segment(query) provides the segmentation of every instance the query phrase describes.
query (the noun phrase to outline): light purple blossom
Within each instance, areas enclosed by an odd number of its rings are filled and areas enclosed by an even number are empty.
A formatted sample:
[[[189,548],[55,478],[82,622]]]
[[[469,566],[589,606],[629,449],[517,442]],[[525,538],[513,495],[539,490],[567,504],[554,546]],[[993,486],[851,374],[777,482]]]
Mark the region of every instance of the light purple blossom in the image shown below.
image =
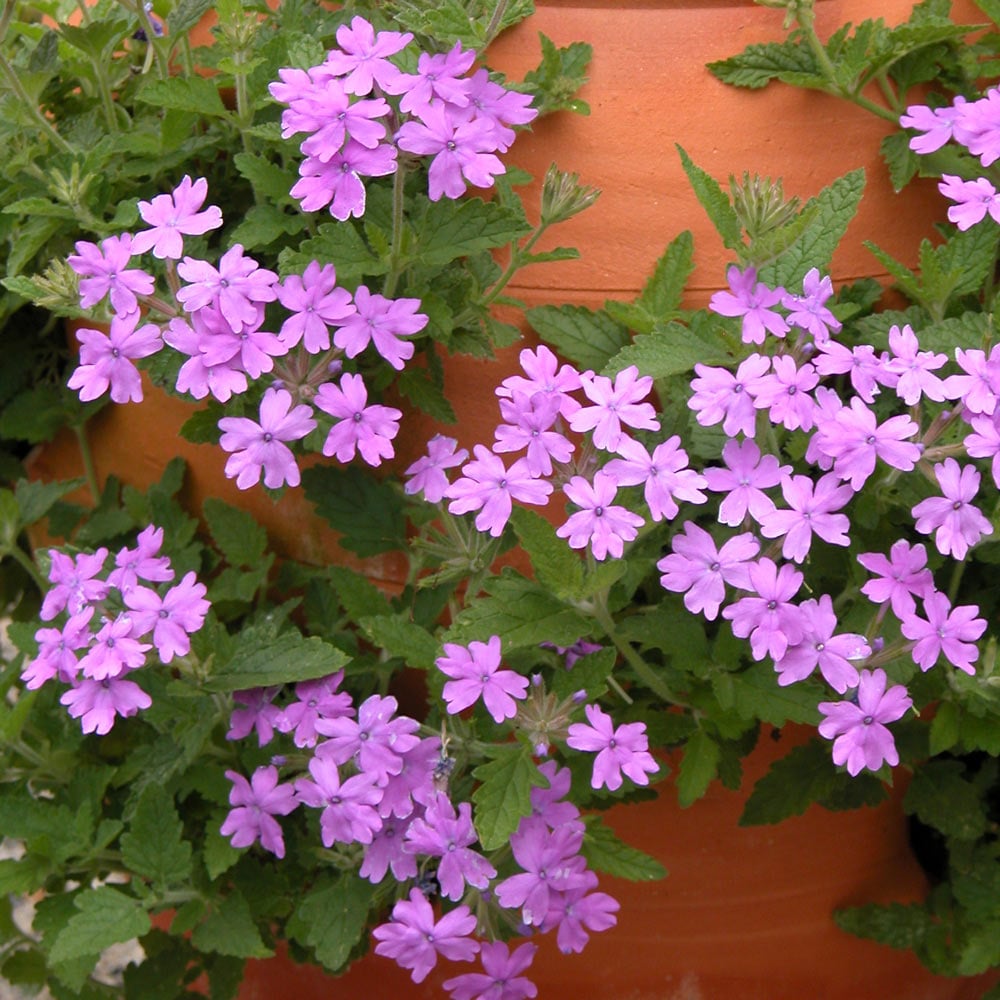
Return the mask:
[[[726,467],[707,467],[703,472],[709,491],[728,493],[720,505],[718,519],[721,523],[735,527],[740,525],[748,513],[758,522],[775,509],[775,504],[763,491],[777,486],[791,471],[791,465],[779,465],[779,460],[771,454],[763,455],[753,439],[738,440],[730,438],[722,449],[722,458]]]
[[[936,591],[925,597],[923,601],[926,621],[914,613],[901,621],[901,631],[905,637],[916,642],[911,652],[913,659],[924,672],[935,665],[942,653],[951,664],[969,675],[974,675],[973,664],[979,654],[977,642],[987,627],[986,619],[976,617],[980,609],[975,604],[952,607],[946,595]]]
[[[112,728],[116,717],[130,717],[151,706],[153,700],[137,683],[120,677],[113,677],[102,680],[82,679],[60,697],[60,703],[66,707],[70,716],[81,720],[82,731],[86,734],[106,735]]]
[[[322,719],[338,718],[345,715],[352,715],[354,711],[352,698],[348,693],[336,690],[344,678],[343,669],[325,677],[297,683],[294,690],[296,700],[287,705],[276,720],[277,728],[282,732],[293,732],[293,741],[298,748],[315,746],[318,736],[315,726],[317,720]]]
[[[320,820],[322,844],[329,849],[336,843],[371,843],[373,836],[383,825],[376,807],[381,799],[381,791],[377,785],[375,776],[363,773],[353,775],[342,781],[336,764],[331,760],[313,756],[309,762],[310,778],[300,777],[295,782],[294,788],[297,799],[309,807],[322,809]]]
[[[494,449],[495,453],[508,453],[526,449],[525,459],[531,474],[537,477],[550,476],[553,471],[553,460],[560,463],[569,462],[574,450],[574,444],[560,432],[552,429],[560,412],[560,401],[557,395],[535,392],[529,396],[516,389],[510,397],[500,399],[501,414],[504,422],[496,427]]]
[[[572,514],[556,531],[557,536],[567,539],[569,546],[576,549],[583,548],[589,544],[596,560],[604,560],[609,555],[615,558],[622,558],[625,542],[634,540],[644,522],[642,517],[622,506],[613,503],[617,493],[616,477],[604,470],[596,472],[592,485],[584,476],[574,476],[563,488],[567,497],[581,509]]]
[[[475,59],[475,50],[464,50],[460,42],[456,42],[449,52],[424,52],[419,55],[416,74],[408,75],[405,81],[406,85],[400,105],[400,110],[408,114],[414,114],[426,122],[430,112],[448,107],[463,108],[469,104],[468,91],[469,80],[463,76],[471,67]]]
[[[784,656],[788,648],[801,642],[804,635],[803,617],[798,606],[791,602],[803,583],[803,575],[787,563],[779,567],[770,558],[762,557],[748,568],[750,586],[757,596],[743,598],[722,610],[723,617],[731,621],[734,634],[742,638],[750,637],[752,655],[756,661],[768,654],[775,662]]]
[[[115,569],[110,572],[107,579],[107,584],[125,594],[138,584],[139,579],[149,582],[165,582],[173,579],[174,573],[168,557],[159,555],[164,536],[164,529],[149,525],[138,534],[136,549],[122,548],[115,557]]]
[[[281,827],[274,816],[290,814],[299,805],[291,784],[279,784],[278,769],[272,765],[256,768],[250,782],[237,772],[230,770],[224,772],[232,783],[228,801],[232,807],[220,829],[220,833],[231,838],[232,846],[237,848],[248,847],[258,840],[264,848],[280,858],[284,858],[285,848]]]
[[[80,364],[71,375],[67,384],[70,389],[79,390],[80,399],[84,402],[94,400],[110,389],[110,397],[115,403],[142,402],[143,392],[139,371],[132,362],[158,352],[163,346],[159,327],[151,323],[137,326],[141,313],[137,310],[124,315],[117,314],[113,317],[107,334],[95,329],[81,328],[75,332],[80,345]]]
[[[417,311],[421,303],[417,298],[388,299],[381,295],[371,293],[366,286],[360,284],[354,293],[354,311],[340,322],[334,336],[334,344],[350,358],[355,357],[371,343],[381,357],[397,370],[402,370],[406,361],[413,357],[415,349],[413,343],[402,338],[414,335],[427,325],[428,315]]]
[[[649,376],[640,376],[637,367],[632,365],[619,372],[614,379],[590,373],[581,374],[580,378],[582,390],[593,405],[584,405],[569,417],[570,428],[580,433],[591,431],[594,445],[602,450],[616,451],[624,435],[622,426],[647,430],[659,430],[659,425],[653,405],[643,401],[653,388],[653,379]]]
[[[194,181],[186,174],[172,193],[156,195],[151,201],[138,201],[139,216],[152,228],[137,233],[132,239],[132,253],[139,254],[151,250],[155,258],[179,260],[183,254],[183,235],[200,235],[222,226],[223,221],[220,209],[214,205],[202,210],[208,191],[208,182],[204,177]]]
[[[478,530],[499,537],[510,517],[514,499],[526,504],[545,505],[552,491],[552,483],[533,477],[525,459],[517,459],[508,470],[502,460],[482,445],[476,445],[473,450],[476,457],[462,468],[463,475],[444,492],[449,501],[449,513],[460,514],[478,510],[475,525]]]
[[[821,278],[818,268],[811,268],[803,280],[803,295],[799,296],[786,292],[781,299],[782,306],[789,311],[787,322],[791,325],[804,330],[811,335],[815,344],[820,344],[829,340],[830,334],[840,331],[842,325],[824,303],[833,295],[832,279],[828,275]]]
[[[517,715],[517,701],[526,698],[529,680],[516,672],[500,668],[501,658],[501,638],[495,635],[486,642],[471,641],[467,647],[447,642],[443,647],[445,655],[436,659],[435,664],[440,671],[451,679],[444,684],[443,695],[449,714],[455,714],[471,706],[481,698],[488,712],[498,725]]]
[[[402,410],[378,404],[367,405],[368,392],[361,374],[344,373],[339,388],[331,382],[321,385],[315,397],[315,403],[319,408],[337,419],[327,435],[323,447],[323,455],[336,457],[339,462],[349,463],[358,451],[367,464],[378,467],[384,459],[395,456],[392,441],[398,433]]]
[[[916,607],[914,597],[924,599],[934,591],[933,575],[927,567],[927,555],[923,544],[911,545],[903,538],[892,544],[889,557],[876,553],[862,553],[857,557],[860,564],[876,576],[861,587],[861,591],[872,603],[881,604],[890,602],[894,614],[901,620],[913,615]]]
[[[765,283],[758,282],[755,268],[749,266],[743,273],[735,264],[727,268],[727,279],[730,290],[714,292],[709,303],[709,309],[721,315],[731,317],[741,317],[743,343],[762,344],[767,333],[783,338],[790,328],[787,322],[773,307],[780,304],[786,293],[783,288],[770,289]]]
[[[786,476],[782,482],[783,495],[790,509],[776,509],[761,518],[761,533],[768,538],[783,537],[782,554],[786,558],[801,564],[809,553],[814,533],[830,544],[845,546],[850,544],[849,536],[850,520],[846,515],[835,513],[851,500],[855,491],[833,474],[827,474],[814,483],[810,477],[804,475]]]
[[[942,173],[938,188],[942,195],[956,203],[948,208],[947,217],[963,232],[980,222],[989,214],[994,222],[1000,222],[1000,198],[994,185],[985,177],[980,177],[967,181],[956,175]]]
[[[181,287],[176,296],[188,313],[211,305],[217,307],[234,333],[239,334],[245,326],[252,326],[259,321],[258,305],[277,299],[277,273],[260,267],[257,261],[245,255],[242,244],[235,244],[220,257],[218,269],[206,261],[186,256],[177,266],[177,273],[187,284]]]
[[[550,892],[550,906],[549,911],[540,929],[545,932],[557,926],[557,945],[563,954],[582,952],[590,938],[587,931],[600,932],[615,926],[620,903],[607,893],[590,891],[598,884],[596,874],[587,871],[585,883],[578,887]]]
[[[369,94],[376,83],[389,93],[400,93],[397,85],[402,72],[387,58],[396,54],[408,45],[414,36],[408,32],[380,31],[376,33],[370,22],[359,16],[354,16],[349,26],[345,24],[337,28],[336,37],[338,47],[328,53],[324,66],[330,71],[343,77],[343,86],[348,93],[363,96]]]
[[[514,392],[519,391],[530,397],[537,392],[555,396],[559,401],[559,410],[562,417],[568,420],[576,410],[580,408],[580,404],[571,394],[581,388],[580,373],[568,363],[560,366],[558,357],[544,343],[535,349],[523,349],[518,356],[524,375],[507,376],[496,390],[496,395],[502,398],[512,398]]]
[[[865,402],[871,404],[881,390],[881,386],[894,387],[898,381],[898,376],[887,370],[888,352],[877,355],[872,345],[862,344],[851,348],[831,340],[817,344],[819,350],[812,360],[819,375],[825,377],[848,373],[852,388]]]
[[[950,456],[933,468],[943,495],[927,498],[916,505],[912,510],[917,530],[923,534],[935,533],[935,544],[941,553],[962,561],[970,549],[984,536],[992,533],[992,524],[972,502],[978,490],[981,476],[975,467],[970,465],[962,466]]]
[[[375,927],[371,934],[377,941],[375,953],[394,959],[402,968],[411,970],[411,979],[417,983],[422,982],[435,966],[439,955],[453,961],[471,961],[480,948],[479,942],[470,936],[476,929],[477,919],[464,904],[443,915],[440,920],[435,922],[433,908],[419,889],[410,890],[409,900],[399,900],[393,908],[391,921]]]
[[[956,361],[966,374],[949,376],[944,381],[944,393],[948,399],[960,400],[964,408],[972,414],[992,415],[996,411],[997,399],[1000,394],[1000,345],[994,345],[988,358],[984,351],[976,349],[965,350],[957,347],[955,351]]]
[[[946,354],[919,350],[919,343],[911,327],[893,325],[889,332],[889,345],[892,356],[886,365],[886,370],[898,376],[898,381],[895,387],[897,394],[909,406],[915,405],[924,396],[939,403],[946,398],[945,386],[941,378],[933,373],[948,361]]]
[[[655,447],[652,456],[640,442],[624,437],[620,443],[617,452],[619,457],[607,463],[604,470],[616,480],[619,486],[643,485],[645,501],[654,520],[672,520],[679,511],[678,501],[700,504],[708,499],[702,491],[707,485],[706,477],[688,467],[688,454],[680,447],[681,437],[674,435]]]
[[[502,941],[482,943],[480,954],[484,973],[468,973],[444,981],[443,988],[450,991],[452,1000],[528,1000],[537,996],[537,987],[522,975],[530,966],[538,946],[529,942],[523,943],[511,953],[508,945]]]
[[[152,648],[151,644],[139,642],[136,636],[143,633],[127,614],[119,614],[113,619],[106,620],[93,638],[92,644],[79,663],[79,671],[85,677],[98,681],[119,677],[144,665],[146,652]]]
[[[278,726],[282,715],[282,710],[272,702],[280,689],[279,685],[233,692],[234,705],[230,717],[230,727],[226,735],[228,740],[239,740],[245,738],[252,731],[256,731],[259,746],[264,746],[273,739],[275,730]]]
[[[227,460],[225,470],[226,477],[235,478],[238,489],[247,489],[259,482],[262,473],[266,487],[275,489],[285,484],[296,487],[302,479],[292,451],[284,442],[302,439],[317,426],[309,406],[304,404],[292,406],[293,398],[287,390],[272,388],[266,390],[260,405],[260,422],[244,417],[226,417],[219,420],[219,427],[222,432],[220,444],[224,450],[232,453]]]
[[[175,586],[170,588],[162,598],[157,592],[149,588],[137,586],[123,596],[138,635],[145,635],[152,630],[152,640],[163,663],[169,663],[175,656],[185,656],[190,650],[190,635],[201,629],[211,604],[205,598],[207,590],[204,584],[197,582],[195,573],[191,571]]]
[[[329,327],[345,321],[356,312],[350,292],[337,286],[336,270],[332,264],[322,266],[316,261],[311,261],[301,275],[289,274],[275,289],[281,305],[294,314],[283,322],[278,336],[289,349],[301,341],[307,352],[315,354],[330,349]]]
[[[90,309],[109,296],[113,312],[120,317],[138,310],[138,296],[151,295],[154,289],[154,277],[141,269],[131,269],[127,267],[134,253],[132,237],[126,233],[108,237],[98,245],[84,241],[75,243],[76,253],[67,258],[68,265],[81,277],[79,284],[80,304],[83,309]]]
[[[762,376],[755,388],[753,403],[756,408],[768,410],[772,423],[779,424],[790,430],[811,430],[815,421],[816,403],[810,393],[818,385],[819,377],[813,365],[807,362],[798,367],[790,355],[777,355],[772,360],[772,372]]]
[[[597,705],[589,704],[584,707],[588,723],[573,723],[568,728],[567,745],[573,749],[598,753],[594,761],[591,784],[594,789],[605,787],[612,791],[619,789],[623,782],[622,773],[637,785],[648,785],[649,775],[659,771],[659,766],[649,752],[645,724],[641,722],[627,723],[615,727],[612,718]]]
[[[395,146],[386,142],[371,150],[351,138],[342,149],[325,162],[315,158],[306,158],[299,166],[300,178],[290,190],[290,195],[299,201],[303,211],[314,212],[328,205],[330,214],[341,223],[352,217],[363,217],[366,206],[366,190],[361,178],[393,174],[397,167]]]
[[[703,426],[712,426],[721,422],[726,436],[733,437],[741,433],[748,437],[754,438],[757,412],[754,403],[754,397],[771,365],[770,358],[757,354],[752,354],[740,363],[735,374],[724,368],[697,364],[693,367],[697,376],[690,382],[693,392],[688,404],[696,414],[697,422]]]
[[[992,416],[980,415],[973,416],[970,422],[973,432],[965,437],[963,442],[969,457],[974,458],[991,458],[991,475],[995,484],[1000,488],[1000,426],[997,422],[997,413]]]
[[[467,449],[457,449],[458,443],[456,439],[436,433],[428,442],[427,453],[407,468],[404,474],[407,478],[403,491],[409,495],[422,493],[425,500],[430,503],[438,503],[443,499],[450,484],[445,470],[459,466],[469,457]]]
[[[29,661],[19,677],[28,690],[35,690],[54,677],[65,683],[73,683],[79,672],[78,651],[87,648],[92,638],[89,623],[95,612],[95,607],[89,606],[69,618],[62,628],[39,628],[33,635],[39,647],[37,655]]]
[[[922,154],[928,154],[942,147],[953,137],[955,124],[963,112],[966,99],[956,95],[952,106],[933,108],[922,105],[909,105],[899,121],[901,126],[924,133],[910,138],[909,146],[913,151]]]
[[[108,581],[98,577],[103,571],[108,554],[107,548],[101,547],[93,553],[79,553],[74,557],[54,549],[49,549],[50,565],[48,579],[52,586],[43,599],[39,617],[44,621],[50,621],[65,609],[69,615],[76,615],[92,602],[103,600],[111,589]]]

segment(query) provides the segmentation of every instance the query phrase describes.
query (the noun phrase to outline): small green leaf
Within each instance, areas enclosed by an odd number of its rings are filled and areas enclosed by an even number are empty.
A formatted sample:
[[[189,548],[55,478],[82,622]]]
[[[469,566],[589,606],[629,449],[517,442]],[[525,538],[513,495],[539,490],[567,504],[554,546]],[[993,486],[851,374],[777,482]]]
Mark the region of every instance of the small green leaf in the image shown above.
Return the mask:
[[[268,541],[266,532],[257,522],[253,516],[218,499],[209,497],[204,503],[202,511],[216,545],[231,566],[257,568],[264,559]]]
[[[192,933],[191,940],[193,945],[200,950],[241,958],[262,958],[271,956],[273,952],[266,946],[252,917],[249,905],[243,895],[234,889]]]
[[[160,889],[187,882],[191,873],[191,845],[183,839],[183,826],[171,796],[160,784],[150,784],[142,791],[129,824],[129,829],[121,838],[122,861],[132,872],[151,881]]]
[[[687,741],[677,777],[678,802],[685,809],[703,796],[712,780],[716,777],[720,754],[719,745],[704,730],[698,729]]]
[[[975,787],[965,776],[963,764],[958,760],[936,759],[928,762],[916,770],[904,801],[904,808],[925,823],[936,828],[948,837],[971,840],[984,835],[989,826],[984,803]]]
[[[530,227],[521,213],[494,202],[484,202],[473,197],[457,203],[444,198],[436,202],[420,199],[413,220],[418,240],[412,251],[413,258],[421,267],[439,268],[454,260],[481,251],[508,245],[530,231]]]
[[[210,80],[199,76],[175,77],[165,80],[150,78],[137,95],[137,100],[166,109],[192,112],[208,116],[223,117],[229,115],[219,95],[217,85]]]
[[[57,964],[86,956],[96,955],[111,945],[138,937],[148,932],[151,926],[149,917],[139,901],[110,886],[85,890],[76,897],[75,904],[78,913],[73,915],[55,940],[49,955],[50,961]]]
[[[239,637],[232,657],[222,664],[216,665],[212,675],[203,683],[207,691],[235,691],[315,679],[334,673],[348,663],[349,657],[337,648],[315,636],[306,638],[297,632],[286,632],[268,641],[262,641],[260,637],[251,632],[244,631]]]
[[[612,377],[625,368],[634,365],[639,369],[640,374],[659,379],[690,372],[696,364],[729,364],[732,360],[726,344],[711,328],[715,323],[710,319],[706,322],[697,321],[691,326],[675,321],[656,326],[648,335],[637,336],[632,344],[627,345],[612,358],[601,373]]]
[[[393,656],[399,657],[412,666],[425,670],[434,668],[435,659],[441,654],[440,645],[430,633],[420,626],[397,615],[378,615],[362,617],[357,623],[370,641]]]
[[[340,971],[351,957],[351,953],[362,937],[377,889],[372,884],[352,873],[335,876],[323,875],[304,896],[289,921],[288,929],[291,936],[315,950],[316,958],[328,969],[334,972]]]
[[[583,565],[578,555],[570,549],[565,540],[556,535],[554,526],[540,514],[525,507],[516,507],[512,513],[511,522],[522,546],[531,558],[531,564],[538,581],[555,595],[566,598],[575,597],[580,591],[583,581]]]
[[[936,756],[953,748],[958,742],[960,734],[959,711],[958,707],[954,702],[946,701],[939,705],[931,723],[929,736],[931,756]]]
[[[475,825],[483,848],[488,851],[504,846],[516,830],[522,818],[531,812],[530,791],[531,787],[545,787],[546,781],[532,760],[530,748],[520,744],[492,748],[493,759],[475,769],[472,774],[481,783],[471,795],[475,806]]]
[[[718,182],[705,171],[696,166],[682,147],[678,144],[676,148],[681,158],[683,168],[699,202],[705,210],[727,248],[738,253],[743,253],[742,226],[729,198]]]
[[[917,949],[932,931],[934,919],[923,904],[893,904],[886,906],[872,904],[835,911],[833,917],[838,927],[858,936],[872,939],[880,943],[901,949]]]
[[[596,312],[582,306],[565,305],[561,306],[542,306],[530,309],[525,313],[528,322],[541,338],[582,369],[589,368],[600,372],[617,353],[630,342],[629,330],[613,319],[605,312]]]
[[[815,76],[818,80],[822,80],[815,58],[804,41],[757,44],[750,45],[737,55],[726,59],[709,63],[706,68],[722,82],[735,86],[753,89],[764,87],[773,80],[786,80],[790,76],[796,79]]]
[[[598,816],[588,821],[581,853],[595,870],[635,882],[644,882],[658,880],[666,877],[667,871],[658,860],[620,840],[611,829],[604,825]]]

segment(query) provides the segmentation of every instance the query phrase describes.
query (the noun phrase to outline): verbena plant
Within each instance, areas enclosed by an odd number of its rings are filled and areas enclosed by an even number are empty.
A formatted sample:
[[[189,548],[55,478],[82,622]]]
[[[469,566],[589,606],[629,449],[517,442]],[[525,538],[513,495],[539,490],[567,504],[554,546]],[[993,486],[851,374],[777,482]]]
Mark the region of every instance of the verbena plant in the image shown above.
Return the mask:
[[[990,310],[998,235],[978,173],[945,182],[956,226],[922,249],[920,273],[889,263],[913,307],[875,313],[881,289],[871,280],[835,290],[825,269],[862,196],[863,176],[851,173],[803,204],[785,199],[779,183],[747,175],[724,187],[679,150],[688,178],[735,260],[706,311],[683,308],[694,248],[687,232],[672,240],[638,300],[595,310],[552,304],[526,312],[538,338],[496,388],[497,432],[470,452],[449,435],[440,359],[456,350],[485,356],[522,335],[492,315],[519,266],[573,254],[533,252],[541,232],[587,207],[597,193],[556,168],[544,179],[539,218],[528,218],[504,153],[541,111],[572,107],[589,51],[543,42],[542,66],[516,88],[478,67],[476,52],[527,7],[454,2],[323,9],[222,6],[213,77],[170,71],[188,52],[147,13],[143,43],[99,5],[79,31],[19,24],[4,60],[24,66],[85,35],[129,56],[137,102],[158,109],[160,134],[201,136],[203,115],[235,129],[236,153],[213,138],[203,171],[193,150],[106,214],[43,274],[8,278],[8,288],[59,312],[88,314],[66,382],[86,402],[138,403],[147,391],[138,374],[200,403],[184,434],[219,447],[218,462],[241,489],[302,489],[358,558],[403,554],[409,570],[392,593],[380,590],[355,566],[277,561],[253,516],[215,500],[185,511],[179,460],[150,491],[91,481],[92,508],[66,503],[71,484],[18,481],[0,493],[0,547],[11,576],[0,827],[24,852],[0,865],[6,892],[42,892],[30,932],[5,919],[4,975],[70,996],[92,991],[95,959],[109,945],[138,936],[148,959],[124,973],[127,996],[177,995],[205,971],[214,996],[234,995],[245,958],[270,955],[277,940],[335,972],[373,945],[422,980],[441,959],[457,962],[446,985],[453,997],[532,996],[529,962],[548,933],[569,953],[615,923],[618,903],[599,886],[602,871],[639,880],[663,876],[658,862],[619,842],[600,817],[610,803],[650,796],[666,769],[661,749],[682,749],[675,794],[690,806],[717,780],[734,789],[762,726],[815,725],[817,737],[787,754],[752,792],[743,821],[777,823],[817,802],[837,810],[879,802],[896,766],[913,771],[906,808],[943,835],[948,861],[927,904],[842,913],[842,925],[911,947],[936,970],[970,975],[996,964],[992,792],[995,779],[995,597],[986,587],[994,554],[998,371]],[[886,62],[923,66],[921,79],[953,78],[964,33],[924,3],[907,29],[857,28],[883,47],[838,42],[861,75]],[[947,120],[963,145],[990,139],[989,108],[970,91],[963,111],[907,110],[923,141]],[[423,458],[394,465],[398,427],[417,406],[441,423]],[[40,142],[56,142],[39,95],[11,90]],[[96,131],[142,137],[102,100]],[[400,679],[417,672],[428,695],[402,712]],[[788,45],[816,55],[807,5],[797,5],[801,30]],[[531,570],[501,569],[497,559],[516,544]],[[65,544],[35,545],[40,524]]]

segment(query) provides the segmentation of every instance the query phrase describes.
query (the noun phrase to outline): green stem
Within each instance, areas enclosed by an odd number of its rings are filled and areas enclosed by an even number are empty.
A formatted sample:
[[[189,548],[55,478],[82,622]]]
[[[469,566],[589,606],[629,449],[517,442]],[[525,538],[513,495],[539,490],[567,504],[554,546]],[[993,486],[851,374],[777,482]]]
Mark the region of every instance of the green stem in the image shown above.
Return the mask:
[[[92,453],[84,424],[74,425],[73,430],[76,437],[89,490],[96,506],[100,501],[101,492]]]
[[[598,597],[591,610],[595,618],[614,645],[642,682],[653,692],[668,704],[680,704],[671,691],[631,645],[618,634],[614,621],[607,609],[603,597]]]
[[[504,15],[509,4],[509,0],[498,0],[484,35],[484,39],[483,48],[487,48],[498,32]]]
[[[19,546],[15,544],[4,553],[12,556],[31,578],[38,588],[40,592],[44,594],[48,588],[48,583],[41,574],[34,562]]]
[[[383,284],[383,296],[390,299],[394,292],[401,273],[400,263],[402,256],[402,248],[404,231],[405,183],[405,170],[398,167],[393,177],[392,216],[392,236],[390,252],[390,266]]]
[[[62,152],[72,152],[72,147],[60,135],[37,106],[29,97],[22,85],[14,69],[3,54],[0,54],[0,67],[11,89],[25,110],[33,117],[40,128]],[[2,41],[2,33],[0,33],[0,41]]]

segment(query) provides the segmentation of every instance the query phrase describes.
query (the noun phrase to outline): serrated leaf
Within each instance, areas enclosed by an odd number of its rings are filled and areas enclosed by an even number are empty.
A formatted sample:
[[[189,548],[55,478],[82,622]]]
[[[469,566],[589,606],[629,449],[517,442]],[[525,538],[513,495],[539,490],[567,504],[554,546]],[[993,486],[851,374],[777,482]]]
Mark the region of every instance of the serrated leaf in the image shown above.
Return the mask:
[[[835,911],[833,915],[835,923],[843,930],[899,949],[915,949],[921,945],[933,928],[933,917],[922,904],[904,904],[894,903],[886,906],[872,904]]]
[[[245,851],[233,847],[230,840],[219,832],[219,828],[222,824],[224,816],[220,814],[215,822],[210,823],[207,827],[202,859],[209,877],[213,881],[237,863]]]
[[[895,132],[885,137],[880,144],[880,151],[888,169],[890,178],[894,191],[898,193],[904,188],[915,175],[919,167],[919,159],[909,146],[910,136],[905,132]]]
[[[295,173],[261,156],[246,152],[238,152],[233,157],[233,162],[240,174],[250,182],[255,192],[265,198],[278,202],[289,198],[289,191],[298,179]]]
[[[702,797],[717,774],[720,755],[720,746],[704,730],[699,729],[687,740],[676,781],[678,796],[678,801],[682,808],[686,808]]]
[[[306,227],[306,221],[301,215],[285,212],[275,204],[252,205],[243,216],[243,220],[228,238],[234,243],[239,242],[246,249],[255,249],[267,246],[284,237],[300,234]]]
[[[480,783],[471,796],[475,805],[474,821],[480,842],[485,850],[490,851],[505,845],[516,830],[522,818],[531,813],[530,792],[531,787],[545,787],[546,781],[532,760],[530,748],[522,745],[495,747],[493,759],[475,768],[473,775]]]
[[[442,424],[457,424],[457,417],[451,404],[440,385],[428,373],[417,368],[408,368],[399,374],[395,384],[399,391],[418,409]]]
[[[132,872],[151,881],[161,889],[186,882],[191,876],[192,846],[183,839],[183,825],[174,805],[173,798],[160,784],[150,784],[144,789],[137,802],[126,833],[121,836],[122,861]]]
[[[538,582],[558,596],[568,598],[575,597],[583,586],[583,565],[578,555],[555,532],[555,527],[541,515],[525,507],[517,507],[512,512],[511,523],[523,548],[531,558],[531,564]]]
[[[672,320],[656,328],[650,334],[637,336],[632,344],[626,346],[614,356],[602,370],[602,374],[612,377],[627,367],[635,365],[642,375],[652,376],[656,380],[691,371],[697,363],[712,364],[727,364],[732,360],[725,344],[720,338],[713,338],[706,334],[700,335],[690,327]]]
[[[582,369],[602,370],[607,364],[630,340],[628,329],[604,312],[596,312],[583,306],[566,305],[562,306],[541,306],[527,310],[526,317],[531,326],[545,342],[557,349],[561,354]]]
[[[57,964],[86,956],[96,955],[111,945],[130,940],[148,932],[151,926],[150,919],[139,901],[109,886],[85,890],[75,898],[76,912],[56,938],[49,955],[50,962]]]
[[[646,853],[623,842],[598,817],[588,822],[581,852],[592,869],[635,882],[655,881],[667,877],[667,870],[659,861]]]
[[[939,705],[931,723],[929,735],[931,755],[935,757],[946,751],[951,749],[958,743],[960,731],[958,706],[954,702],[946,701]]]
[[[709,63],[706,68],[722,82],[735,86],[753,89],[764,87],[773,80],[787,80],[791,76],[797,78],[814,76],[821,80],[815,58],[805,42],[790,42],[755,44],[746,47],[741,53],[729,58]]]
[[[412,666],[425,670],[433,669],[437,657],[441,654],[440,645],[430,633],[420,626],[397,615],[364,616],[357,623],[370,641],[393,656],[401,658]]]
[[[191,112],[203,115],[218,117],[224,117],[229,114],[220,97],[217,85],[207,78],[196,76],[174,77],[164,80],[150,79],[138,93],[136,99],[141,102],[166,109]]]
[[[84,480],[78,479],[48,483],[20,479],[16,484],[14,492],[20,512],[20,521],[23,526],[34,524],[43,518],[57,501],[80,486]]]
[[[167,29],[169,37],[174,38],[178,35],[188,31],[195,26],[212,7],[215,0],[182,0],[171,10],[167,18]]]
[[[738,253],[743,252],[742,226],[729,198],[718,182],[705,171],[694,164],[686,152],[680,145],[676,145],[683,167],[698,201],[705,210],[727,248]]]
[[[232,657],[223,664],[216,665],[211,676],[203,684],[204,690],[228,692],[315,679],[327,676],[342,668],[350,659],[345,653],[316,636],[304,637],[297,632],[286,632],[268,641],[263,641],[256,635],[244,631],[239,637]]]
[[[343,469],[332,466],[316,466],[303,471],[302,482],[306,497],[316,506],[316,512],[341,534],[340,544],[346,549],[365,557],[404,548],[406,541],[406,528],[403,499],[390,483],[378,481],[354,466]]]
[[[298,252],[284,251],[278,256],[282,274],[301,273],[314,259],[322,264],[331,263],[335,265],[339,284],[346,285],[386,273],[389,264],[374,254],[355,226],[349,223],[326,223],[319,225],[316,236],[301,243]]]
[[[552,678],[551,689],[558,697],[568,698],[581,690],[586,691],[589,699],[596,699],[606,692],[608,679],[613,671],[617,658],[617,650],[611,646],[579,657],[570,669],[556,673]]]
[[[423,267],[439,268],[454,260],[477,252],[507,245],[529,232],[530,228],[523,215],[495,202],[484,202],[474,197],[460,202],[443,199],[436,202],[426,201],[422,211],[418,210],[414,217],[414,225],[419,238],[413,250],[413,259]]]
[[[266,946],[252,917],[249,905],[243,895],[235,890],[224,898],[202,923],[192,931],[191,942],[197,949],[240,958],[262,958],[271,956],[273,952]]]
[[[324,876],[303,898],[289,921],[289,933],[296,939],[313,948],[317,958],[329,971],[340,971],[349,959],[353,950],[362,937],[377,888],[355,874],[345,874],[338,877]]]
[[[685,230],[673,239],[656,263],[653,272],[644,287],[638,301],[649,313],[655,316],[663,317],[679,308],[681,303],[687,281],[694,269],[694,243],[693,236],[689,230]]]
[[[348,567],[330,566],[327,570],[336,598],[347,615],[355,622],[366,615],[391,615],[392,608],[385,596],[371,581]]]
[[[989,826],[984,803],[974,785],[964,777],[964,764],[957,760],[937,759],[928,762],[916,770],[904,801],[904,808],[925,823],[937,829],[947,836],[959,839],[972,840],[983,835]]]
[[[478,599],[460,612],[445,637],[446,641],[465,644],[473,640],[486,641],[493,635],[503,635],[505,650],[536,646],[544,641],[567,647],[591,631],[593,623],[577,609],[570,607],[542,586],[512,575],[491,578],[484,586],[489,596]]]
[[[267,534],[253,516],[218,499],[211,497],[205,500],[202,510],[214,542],[230,565],[236,567],[258,567],[264,558],[267,547]]]

